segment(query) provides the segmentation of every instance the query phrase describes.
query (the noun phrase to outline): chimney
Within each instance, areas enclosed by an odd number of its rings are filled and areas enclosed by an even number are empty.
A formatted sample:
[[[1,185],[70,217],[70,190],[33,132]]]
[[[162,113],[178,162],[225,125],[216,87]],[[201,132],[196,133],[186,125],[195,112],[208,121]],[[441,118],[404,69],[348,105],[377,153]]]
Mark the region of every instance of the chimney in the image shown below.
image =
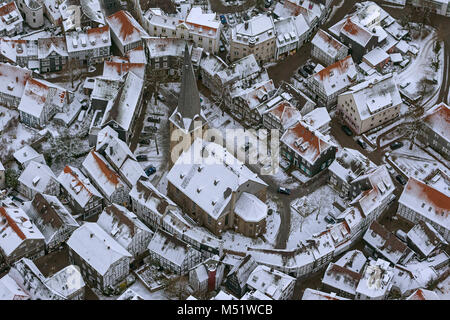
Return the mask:
[[[248,30],[249,24],[247,20],[244,24],[245,30]]]

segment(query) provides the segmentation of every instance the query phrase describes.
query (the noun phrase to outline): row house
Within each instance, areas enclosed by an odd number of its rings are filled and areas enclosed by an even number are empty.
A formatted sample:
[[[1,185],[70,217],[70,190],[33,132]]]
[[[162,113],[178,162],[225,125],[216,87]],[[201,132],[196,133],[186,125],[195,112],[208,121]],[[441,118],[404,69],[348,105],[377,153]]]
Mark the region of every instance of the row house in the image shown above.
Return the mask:
[[[93,186],[89,180],[78,168],[72,167],[67,165],[60,174],[57,179],[61,186],[61,198],[65,200],[72,211],[77,214],[81,214],[82,219],[85,220],[95,215],[100,214],[103,208],[103,197],[99,191]]]
[[[73,265],[69,265],[48,278],[47,278],[45,282],[47,286],[51,288],[62,296],[68,300],[85,300],[85,288],[86,284],[78,267]],[[70,283],[70,285],[66,284]]]
[[[204,261],[189,271],[189,284],[192,288],[194,292],[198,294],[202,294],[220,289],[224,275],[225,270],[226,266],[222,261],[213,257]]]
[[[119,138],[129,144],[134,127],[134,123],[137,117],[140,113],[143,106],[144,80],[132,72],[129,72],[124,82],[119,89],[114,99],[108,101],[104,113],[101,124],[103,128],[109,125],[119,134]]]
[[[165,231],[161,229],[158,229],[153,236],[148,246],[149,255],[151,259],[162,267],[176,274],[181,275],[187,274],[194,266],[201,262],[201,253],[185,242]]]
[[[143,222],[154,230],[161,227],[161,221],[168,211],[176,208],[176,204],[167,197],[158,191],[150,182],[147,178],[141,178],[132,189],[129,194],[132,208],[132,210]]]
[[[442,102],[427,111],[422,118],[420,129],[417,138],[424,144],[429,146],[442,155],[445,159],[450,160],[450,110],[449,106]]]
[[[104,209],[102,213],[97,220],[97,224],[113,238],[136,259],[146,252],[149,243],[154,233],[141,221],[138,218],[135,214],[129,211],[123,206],[112,204]]]
[[[386,123],[398,117],[400,113],[400,108],[402,104],[402,99],[393,73],[382,76],[378,76],[351,87],[345,92],[338,96],[337,111],[342,118],[357,135],[361,134]]]
[[[360,185],[361,192],[351,203],[351,205],[356,206],[364,217],[362,228],[365,228],[380,216],[389,206],[392,200],[392,194],[394,193],[395,189],[392,179],[385,165],[381,165],[374,169],[370,170],[365,174],[357,178],[353,183]]]
[[[374,251],[377,258],[379,256],[389,261],[393,264],[402,264],[405,259],[409,258],[412,252],[405,243],[404,243],[395,235],[389,231],[382,225],[377,222],[378,221],[373,221],[367,230],[363,237],[363,239],[370,249]]]
[[[369,182],[363,179],[359,179],[359,177],[364,176],[375,169],[377,166],[357,150],[348,148],[343,148],[337,153],[336,158],[328,168],[330,175],[329,183],[338,192],[342,198],[353,199],[361,193],[371,187],[364,184]]]
[[[133,63],[126,61],[119,61],[115,60],[109,61],[105,61],[103,65],[103,73],[102,77],[105,79],[110,79],[117,80],[123,83],[123,79],[127,77],[127,73],[131,72],[135,75],[141,79],[145,78],[146,67],[146,63]]]
[[[126,143],[119,139],[117,132],[113,130],[110,126],[107,126],[99,131],[97,140],[96,151],[105,157],[116,172],[118,172],[123,180],[127,184],[129,188],[133,187],[141,177],[147,177],[142,167],[137,161],[135,156]]]
[[[106,18],[106,21],[110,28],[113,42],[115,43],[122,55],[125,55],[129,51],[133,49],[144,45],[144,40],[150,36],[147,33],[128,11],[121,10],[117,12]]]
[[[56,291],[46,283],[47,279],[37,267],[33,261],[27,258],[22,258],[14,264],[8,272],[7,277],[11,280],[10,283],[12,284],[22,292],[31,300],[66,300],[66,298],[58,292]]]
[[[343,59],[348,56],[348,47],[343,44],[329,34],[325,30],[319,29],[314,37],[311,42],[312,47],[311,51],[311,55],[318,60],[323,63],[327,66],[332,64],[338,61]]]
[[[275,60],[279,60],[287,57],[296,53],[299,48],[306,42],[308,34],[309,27],[306,21],[302,15],[296,17],[291,17],[277,20],[274,22],[274,26],[276,35],[276,45]]]
[[[125,249],[96,223],[85,222],[81,227],[75,230],[67,242],[69,249],[69,257],[70,263],[79,267],[84,280],[92,287],[104,292],[114,288],[129,275],[132,255]]]
[[[236,26],[232,29],[230,41],[230,60],[233,61],[240,59],[250,54],[254,54],[259,64],[273,61],[275,57],[276,47],[276,39],[275,26],[272,17],[264,14],[261,14]]]
[[[36,163],[46,164],[45,160],[43,155],[39,153],[29,145],[25,145],[24,147],[16,151],[13,155],[14,159],[18,165],[20,169],[25,169],[31,161],[38,162]]]
[[[40,38],[37,40],[38,44],[38,51],[39,69],[41,73],[63,71],[68,61],[68,54],[66,41],[65,37],[52,37],[50,38]]]
[[[269,109],[263,113],[263,125],[266,129],[271,130],[277,129],[281,135],[288,129],[294,125],[302,119],[301,112],[288,101],[284,100],[281,96],[275,96],[277,97],[271,100],[266,104]]]
[[[367,69],[369,68],[377,70],[380,73],[382,73],[383,69],[391,60],[391,59],[388,53],[384,50],[378,47],[376,47],[363,56],[362,61],[363,66],[364,64],[368,66],[368,68],[364,68],[362,69]]]
[[[35,66],[37,59],[37,45],[36,41],[19,39],[11,39],[4,37],[6,38],[0,38],[0,61],[20,66],[20,67],[27,68],[31,70],[38,69],[38,66]]]
[[[30,78],[27,82],[21,101],[18,107],[20,121],[26,125],[34,128],[41,129],[45,127],[56,113],[64,112],[70,102],[70,96],[68,90],[43,80],[41,80]]]
[[[166,15],[161,9],[149,9],[144,16],[144,26],[150,35],[154,37],[167,38],[176,38],[194,43],[196,47],[202,48],[207,52],[217,54],[219,51],[220,39],[222,28],[222,24],[218,19],[216,13],[204,13],[200,6],[193,6],[187,13],[185,19]]]
[[[57,198],[53,196],[37,193],[32,200],[24,204],[24,210],[31,220],[41,232],[45,239],[46,248],[47,252],[55,250],[63,244],[69,238],[73,231],[79,227],[79,225],[69,212]]]
[[[447,242],[450,241],[450,219],[449,215],[450,209],[450,203],[448,193],[447,191],[427,184],[421,181],[411,177],[405,187],[399,199],[399,205],[397,215],[413,223],[417,223],[420,221],[428,222],[436,231],[440,233]]]
[[[382,259],[375,260],[371,260],[364,270],[361,278],[356,289],[356,293],[355,300],[383,300],[387,299],[392,287],[392,282],[394,274],[393,269],[390,265],[389,262]]]
[[[354,299],[356,295],[356,289],[360,280],[362,276],[361,274],[352,270],[335,263],[330,263],[326,270],[322,279],[323,290],[331,292],[334,292],[340,296],[351,299]]]
[[[434,229],[432,225],[428,223],[421,220],[412,228],[411,228],[407,234],[407,239],[408,245],[423,257],[428,257],[434,252],[441,247],[448,244],[439,233]]]
[[[292,298],[294,291],[294,287],[296,282],[296,278],[292,277],[277,270],[272,269],[266,266],[260,265],[253,270],[249,276],[246,284],[249,290],[256,290],[262,293],[270,298],[274,300],[289,300]]]
[[[335,145],[319,132],[313,130],[305,124],[299,121],[297,124],[287,130],[282,136],[280,140],[282,144],[281,151],[281,155],[287,159],[295,168],[299,168],[303,173],[310,177],[311,177],[327,168],[334,160],[337,149]]]
[[[243,296],[247,290],[247,282],[252,272],[258,267],[258,263],[255,260],[251,254],[247,254],[237,265],[236,263],[227,275],[225,284],[228,289],[234,294],[239,297]]]
[[[44,7],[42,2],[38,0],[16,0],[19,8],[21,12],[22,12],[26,22],[31,28],[36,29],[40,28],[44,26]]]
[[[321,1],[297,0],[286,0],[283,4],[277,2],[274,9],[274,12],[277,16],[282,17],[294,16],[297,17],[301,16],[305,19],[309,26],[308,39],[312,33],[314,33],[319,26],[324,23],[326,17],[330,9],[329,5],[325,6]]]
[[[110,56],[111,38],[109,25],[96,28],[91,28],[85,31],[73,31],[66,33],[66,41],[68,53],[70,59],[78,60],[82,66],[88,66],[103,62],[106,58]]]
[[[19,260],[25,257],[33,260],[44,255],[45,253],[45,237],[39,230],[30,220],[30,219],[22,209],[17,207],[2,207],[0,209],[0,252],[6,264],[10,265]]]
[[[266,197],[267,184],[224,148],[213,142],[206,142],[201,139],[196,139],[188,150],[181,154],[168,174],[168,196],[176,203],[193,219],[216,235],[220,235],[224,230],[231,229],[250,237],[256,238],[265,232],[267,212]],[[191,157],[196,157],[196,164],[190,161]],[[199,150],[203,150],[201,155],[197,154]]]
[[[316,108],[302,117],[301,122],[302,122],[313,129],[318,131],[324,135],[326,135],[329,133],[330,129],[331,118],[330,115],[325,107],[318,107],[320,108]]]
[[[219,57],[213,54],[205,53],[205,56],[201,59],[199,67],[199,77],[203,85],[209,89],[213,94],[219,95],[223,93],[223,88],[221,80],[219,73],[223,71],[231,74],[231,71],[228,70],[229,66]]]
[[[25,89],[28,79],[32,78],[32,73],[30,70],[16,66],[11,65],[7,63],[0,63],[0,104],[7,107],[12,108],[17,108],[19,105]]]
[[[312,75],[306,80],[306,85],[312,95],[314,100],[318,101],[319,106],[325,107],[329,110],[335,107],[340,94],[346,91],[346,89],[353,85],[357,79],[357,70],[351,56],[348,56],[342,60],[340,60]]]
[[[55,175],[51,169],[45,164],[39,163],[32,160],[21,174],[18,179],[19,184],[18,191],[27,198],[31,200],[37,193],[53,195],[54,196],[59,196],[60,192],[60,186],[58,181]]]
[[[23,33],[23,19],[16,5],[15,1],[10,1],[12,2],[0,4],[0,36],[5,36],[12,37],[19,34]]]
[[[145,46],[148,58],[149,69],[152,74],[155,73],[163,77],[181,76],[180,72],[183,59],[186,42],[185,40],[176,38],[164,38],[152,37],[146,40],[146,46]],[[188,44],[189,51],[193,50],[193,44]]]
[[[93,150],[92,149],[83,162],[82,166],[83,170],[103,196],[109,203],[116,203],[127,207],[129,200],[129,196],[128,196],[130,189],[126,183],[121,179],[120,175],[116,172],[102,155]]]

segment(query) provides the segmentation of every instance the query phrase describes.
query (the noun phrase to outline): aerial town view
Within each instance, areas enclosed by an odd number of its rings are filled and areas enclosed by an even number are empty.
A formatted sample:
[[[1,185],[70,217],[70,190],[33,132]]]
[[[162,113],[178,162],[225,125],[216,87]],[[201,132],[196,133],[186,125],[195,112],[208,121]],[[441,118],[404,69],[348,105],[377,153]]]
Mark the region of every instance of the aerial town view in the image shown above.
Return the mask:
[[[1,0],[0,5],[0,300],[183,300],[182,314],[192,314],[188,304],[212,300],[263,300],[265,308],[277,300],[450,300],[450,0]],[[205,318],[215,311],[199,309]]]

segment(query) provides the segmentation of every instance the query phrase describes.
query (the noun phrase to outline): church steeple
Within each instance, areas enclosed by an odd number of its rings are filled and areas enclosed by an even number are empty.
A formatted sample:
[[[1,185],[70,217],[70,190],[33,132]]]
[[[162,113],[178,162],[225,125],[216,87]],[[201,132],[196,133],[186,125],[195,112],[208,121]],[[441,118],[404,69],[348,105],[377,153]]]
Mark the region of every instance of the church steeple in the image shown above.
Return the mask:
[[[191,60],[191,56],[189,52],[189,48],[186,42],[184,53],[184,57],[181,70],[182,76],[180,93],[177,107],[174,113],[171,117],[171,121],[175,123],[179,127],[189,131],[193,129],[194,121],[199,121],[203,122],[205,121],[200,104],[200,98],[195,75]]]

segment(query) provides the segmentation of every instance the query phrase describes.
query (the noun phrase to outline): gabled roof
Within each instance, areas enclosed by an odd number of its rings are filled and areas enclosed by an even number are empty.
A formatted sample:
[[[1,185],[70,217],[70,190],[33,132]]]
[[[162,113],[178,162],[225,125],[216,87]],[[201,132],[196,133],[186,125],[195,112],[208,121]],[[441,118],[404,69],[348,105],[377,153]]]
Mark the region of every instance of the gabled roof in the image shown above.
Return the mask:
[[[323,30],[321,29],[320,28],[312,40],[311,43],[327,54],[332,57],[336,57],[336,56],[342,48],[346,46],[340,42]]]
[[[301,115],[300,111],[296,108],[288,101],[283,100],[277,104],[273,107],[264,113],[270,114],[277,119],[280,123],[283,129],[287,129],[293,125],[301,119]]]
[[[438,295],[434,292],[429,290],[423,289],[417,289],[414,293],[409,296],[406,300],[441,300]]]
[[[27,69],[5,63],[0,63],[0,92],[7,95],[10,95],[16,98],[21,98],[25,89],[26,84],[28,80],[32,76],[32,72]]]
[[[66,38],[64,37],[52,37],[50,38],[39,38],[38,43],[38,59],[44,59],[46,58],[54,52],[55,53],[60,56],[64,57],[68,57],[68,53],[67,49]]]
[[[423,119],[424,123],[432,129],[436,133],[440,136],[444,138],[448,142],[450,142],[450,109],[448,105],[442,102],[441,102],[426,112]]]
[[[317,159],[327,150],[332,147],[336,147],[329,141],[326,141],[324,136],[319,132],[313,130],[299,121],[297,124],[287,130],[283,135],[280,140],[292,150],[300,156],[311,164],[314,164]]]
[[[268,266],[258,265],[252,272],[249,276],[247,281],[247,285],[263,293],[269,297],[275,300],[279,300],[289,286],[295,283],[296,279],[284,273],[277,270],[271,270]]]
[[[340,31],[340,32],[359,44],[364,48],[367,44],[374,36],[371,32],[364,27],[354,22],[353,22],[351,18],[347,18]]]
[[[148,246],[148,250],[166,259],[177,266],[181,267],[183,263],[188,256],[189,250],[196,250],[191,248],[187,243],[170,234],[162,229],[158,229],[155,233],[150,242]]]
[[[78,267],[73,265],[69,265],[56,273],[49,278],[45,281],[46,285],[63,296],[67,298],[72,294],[81,289],[85,286],[84,280]]]
[[[67,245],[101,275],[104,275],[115,262],[123,258],[131,258],[131,254],[126,250],[115,240],[100,227],[97,223],[85,222],[81,227],[75,230],[67,242]]]
[[[116,36],[123,46],[124,45],[139,41],[143,38],[150,37],[147,33],[128,11],[121,10],[108,17],[106,19],[112,31]]]
[[[39,163],[34,161],[30,161],[29,163],[18,179],[20,183],[24,184],[27,187],[38,192],[44,193],[51,180],[56,181],[58,180],[52,171],[47,165]]]

